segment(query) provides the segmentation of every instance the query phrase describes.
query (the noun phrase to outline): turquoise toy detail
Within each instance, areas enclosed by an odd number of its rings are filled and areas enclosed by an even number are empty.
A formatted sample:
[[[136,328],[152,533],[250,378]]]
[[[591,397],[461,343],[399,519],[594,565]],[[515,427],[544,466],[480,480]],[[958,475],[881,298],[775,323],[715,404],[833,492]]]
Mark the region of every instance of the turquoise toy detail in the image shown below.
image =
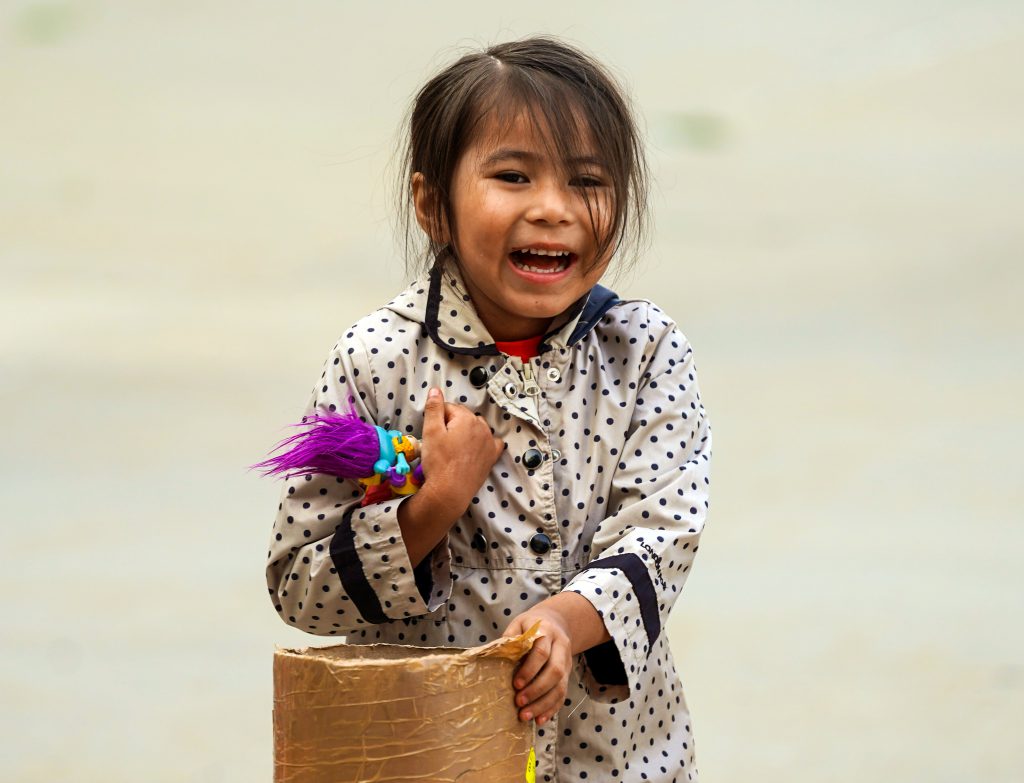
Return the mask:
[[[368,477],[359,479],[366,489],[361,505],[385,501],[395,496],[402,496],[415,493],[424,480],[422,465],[418,463],[413,468],[408,460],[415,460],[419,457],[420,442],[412,436],[403,434],[397,430],[386,430],[382,427],[375,425],[379,447],[379,459],[373,464],[374,474]]]
[[[410,468],[404,451],[397,451],[395,447],[396,443],[400,443],[405,439],[401,432],[394,430],[386,430],[379,426],[375,426],[380,444],[380,459],[374,464],[374,472],[379,475],[386,475],[393,471],[403,476],[409,473]]]

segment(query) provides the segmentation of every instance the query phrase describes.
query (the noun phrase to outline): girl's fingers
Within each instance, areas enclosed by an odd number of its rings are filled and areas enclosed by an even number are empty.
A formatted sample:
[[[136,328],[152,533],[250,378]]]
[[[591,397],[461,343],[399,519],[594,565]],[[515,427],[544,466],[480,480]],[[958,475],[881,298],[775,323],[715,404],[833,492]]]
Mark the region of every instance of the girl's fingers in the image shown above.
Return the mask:
[[[551,641],[549,637],[543,636],[535,641],[532,648],[520,665],[513,679],[513,684],[516,690],[520,691],[532,681],[549,657],[551,648]],[[517,705],[521,696],[517,694]]]
[[[546,663],[534,679],[528,682],[524,688],[520,690],[516,697],[517,706],[527,707],[543,699],[549,694],[562,686],[566,678],[566,669],[555,657],[549,657]],[[534,709],[534,715],[540,714]]]
[[[557,712],[564,700],[565,692],[564,688],[555,688],[545,693],[539,698],[520,709],[520,718],[527,720],[533,719],[543,724]]]
[[[516,617],[509,625],[502,634],[502,637],[515,637],[525,632],[524,624],[521,619]]]

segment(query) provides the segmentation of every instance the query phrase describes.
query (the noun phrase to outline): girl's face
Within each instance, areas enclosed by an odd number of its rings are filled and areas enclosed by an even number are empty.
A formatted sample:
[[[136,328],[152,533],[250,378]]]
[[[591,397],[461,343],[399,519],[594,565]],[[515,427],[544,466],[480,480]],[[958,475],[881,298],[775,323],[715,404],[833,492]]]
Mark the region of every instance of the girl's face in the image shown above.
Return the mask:
[[[452,181],[453,242],[460,268],[480,318],[496,340],[516,340],[543,334],[551,319],[563,312],[598,282],[610,261],[611,249],[599,259],[595,234],[602,237],[612,213],[612,184],[596,155],[587,150],[567,174],[547,150],[549,146],[528,118],[522,116],[505,131],[486,127],[458,161]],[[420,224],[425,226],[427,198],[421,174],[414,177],[414,197]],[[583,198],[586,189],[590,204]]]

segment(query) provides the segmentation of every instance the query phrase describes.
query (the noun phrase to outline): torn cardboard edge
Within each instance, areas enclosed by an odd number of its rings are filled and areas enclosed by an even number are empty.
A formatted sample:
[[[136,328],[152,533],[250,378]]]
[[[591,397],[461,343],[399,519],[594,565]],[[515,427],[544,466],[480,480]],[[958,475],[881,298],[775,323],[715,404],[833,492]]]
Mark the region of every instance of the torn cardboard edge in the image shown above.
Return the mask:
[[[539,620],[529,629],[516,637],[502,637],[474,648],[446,647],[423,647],[411,645],[381,644],[338,644],[325,647],[314,646],[299,648],[275,647],[275,656],[296,656],[308,659],[319,659],[333,666],[360,665],[371,661],[386,666],[390,664],[406,665],[409,661],[408,652],[416,655],[414,660],[429,664],[440,658],[449,659],[454,656],[472,660],[482,658],[497,658],[518,662],[544,634],[538,633],[540,624]]]

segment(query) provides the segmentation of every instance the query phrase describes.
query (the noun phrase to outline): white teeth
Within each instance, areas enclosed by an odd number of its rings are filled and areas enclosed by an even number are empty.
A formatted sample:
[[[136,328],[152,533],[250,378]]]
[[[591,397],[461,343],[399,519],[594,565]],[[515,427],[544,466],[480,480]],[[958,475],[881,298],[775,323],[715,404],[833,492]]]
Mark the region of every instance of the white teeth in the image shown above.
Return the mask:
[[[512,259],[518,268],[538,274],[555,274],[564,271],[570,262],[571,252],[566,250],[550,250],[538,248],[522,248],[512,253]],[[555,268],[540,267],[532,265],[526,261],[524,256],[541,256],[560,259]]]
[[[562,256],[568,256],[570,251],[562,250],[549,250],[541,249],[523,248],[515,252],[522,253],[528,253],[541,256],[551,256],[555,257]]]
[[[521,269],[532,272],[542,274],[553,274],[561,272],[565,270],[567,266],[567,262],[562,262],[553,268],[540,268],[521,262],[516,261],[516,266]]]

